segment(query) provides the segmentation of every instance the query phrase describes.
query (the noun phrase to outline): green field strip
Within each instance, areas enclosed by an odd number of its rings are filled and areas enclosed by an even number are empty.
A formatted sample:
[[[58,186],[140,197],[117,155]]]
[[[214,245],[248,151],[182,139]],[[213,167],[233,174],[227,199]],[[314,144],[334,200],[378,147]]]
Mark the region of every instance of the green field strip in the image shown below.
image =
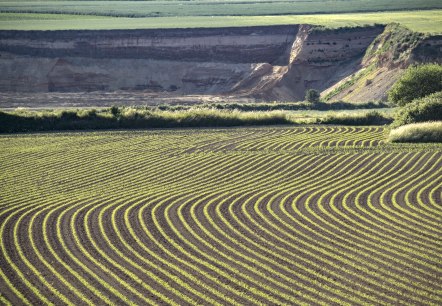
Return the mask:
[[[103,16],[87,16],[75,14],[61,14],[27,13],[23,11],[21,13],[5,12],[0,13],[0,30],[102,30],[127,29],[156,29],[179,28],[207,28],[238,27],[309,24],[320,25],[330,28],[353,27],[396,22],[416,32],[438,34],[442,33],[442,22],[439,9],[429,10],[418,10],[394,12],[350,13],[291,15],[283,14],[273,16],[269,15],[259,16],[192,16],[144,17],[138,18]]]

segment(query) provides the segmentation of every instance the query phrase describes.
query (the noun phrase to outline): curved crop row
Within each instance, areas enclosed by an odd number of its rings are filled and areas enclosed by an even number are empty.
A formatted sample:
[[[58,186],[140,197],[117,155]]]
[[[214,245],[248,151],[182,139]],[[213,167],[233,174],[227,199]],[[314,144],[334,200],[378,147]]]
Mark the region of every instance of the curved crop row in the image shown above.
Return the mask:
[[[77,133],[0,136],[0,303],[5,304],[94,305],[98,304],[189,305],[331,305],[440,305],[442,301],[442,146],[426,144],[386,144],[382,141],[384,130],[379,127],[302,126],[290,127]]]

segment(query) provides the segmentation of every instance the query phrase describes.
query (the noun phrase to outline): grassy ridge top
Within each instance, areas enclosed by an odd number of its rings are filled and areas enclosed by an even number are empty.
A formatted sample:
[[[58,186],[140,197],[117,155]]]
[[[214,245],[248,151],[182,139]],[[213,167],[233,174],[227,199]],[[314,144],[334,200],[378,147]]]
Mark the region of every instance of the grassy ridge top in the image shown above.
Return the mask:
[[[296,24],[315,24],[334,28],[346,26],[354,26],[378,23],[398,22],[414,31],[428,33],[438,34],[442,33],[442,10],[428,10],[426,11],[412,11],[390,12],[333,14],[292,15],[272,16],[195,16],[169,17],[143,18],[131,18],[59,14],[7,13],[0,13],[0,30],[80,30],[91,29],[95,30],[124,29],[176,28],[220,27],[243,26]]]
[[[442,2],[438,0],[397,0],[393,1],[385,0],[312,0],[308,1],[300,0],[291,1],[287,0],[251,0],[229,1],[206,0],[182,1],[157,1],[152,1],[0,1],[0,12],[29,13],[72,14],[123,17],[170,17],[193,16],[251,16],[329,13],[370,12],[384,11],[442,9]]]

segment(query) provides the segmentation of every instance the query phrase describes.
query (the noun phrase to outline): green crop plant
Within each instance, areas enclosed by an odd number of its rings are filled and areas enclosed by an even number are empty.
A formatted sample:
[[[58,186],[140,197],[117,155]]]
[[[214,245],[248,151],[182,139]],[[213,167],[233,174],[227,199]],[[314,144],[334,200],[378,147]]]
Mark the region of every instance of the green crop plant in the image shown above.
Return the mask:
[[[385,142],[386,128],[379,126],[306,125],[261,127],[40,133],[0,135],[0,261],[6,263],[0,267],[1,304],[65,304],[141,304],[264,305],[274,303],[286,304],[351,305],[440,305],[442,290],[439,279],[442,243],[436,238],[442,234],[440,200],[442,184],[442,144]]]

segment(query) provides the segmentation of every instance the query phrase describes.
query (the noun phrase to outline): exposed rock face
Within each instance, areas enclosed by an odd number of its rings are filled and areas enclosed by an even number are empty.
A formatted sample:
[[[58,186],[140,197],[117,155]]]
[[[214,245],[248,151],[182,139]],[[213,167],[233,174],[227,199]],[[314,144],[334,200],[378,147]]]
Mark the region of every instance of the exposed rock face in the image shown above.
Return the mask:
[[[59,91],[63,92],[82,91],[143,90],[155,92],[170,91],[182,94],[209,93],[221,93],[229,91],[234,85],[253,71],[257,63],[287,63],[289,55],[286,50],[291,46],[298,30],[298,26],[279,26],[275,27],[256,27],[244,28],[148,30],[108,31],[54,31],[50,32],[32,31],[0,31],[0,69],[6,72],[0,76],[0,91]]]
[[[308,25],[204,29],[81,31],[0,31],[0,92],[51,92],[132,91],[170,95],[222,95],[238,97],[251,97],[262,100],[302,100],[306,89],[312,88],[326,92],[341,81],[366,68],[370,63],[364,55],[384,30],[383,26],[330,30],[319,30]],[[426,40],[413,52],[413,57],[418,61],[440,58],[440,40]]]
[[[290,98],[297,100],[303,99],[305,91],[310,88],[322,91],[349,75],[361,67],[361,62],[366,49],[372,42],[383,30],[382,26],[374,27],[331,30],[311,30],[309,26],[301,26],[300,30],[291,51],[290,61],[287,72],[281,79],[276,86],[271,89],[268,93],[270,97],[276,100],[290,100]]]
[[[284,53],[287,47],[291,45],[299,26],[275,26],[271,27],[208,28],[198,29],[127,30],[73,31],[0,31],[0,50],[17,54],[52,58],[59,57],[112,58],[169,60],[176,61],[245,63],[268,62],[272,63],[277,62]]]
[[[419,62],[436,63],[442,64],[442,35],[436,35],[438,36],[433,36],[423,39],[413,51],[412,53],[411,60],[415,62]]]

